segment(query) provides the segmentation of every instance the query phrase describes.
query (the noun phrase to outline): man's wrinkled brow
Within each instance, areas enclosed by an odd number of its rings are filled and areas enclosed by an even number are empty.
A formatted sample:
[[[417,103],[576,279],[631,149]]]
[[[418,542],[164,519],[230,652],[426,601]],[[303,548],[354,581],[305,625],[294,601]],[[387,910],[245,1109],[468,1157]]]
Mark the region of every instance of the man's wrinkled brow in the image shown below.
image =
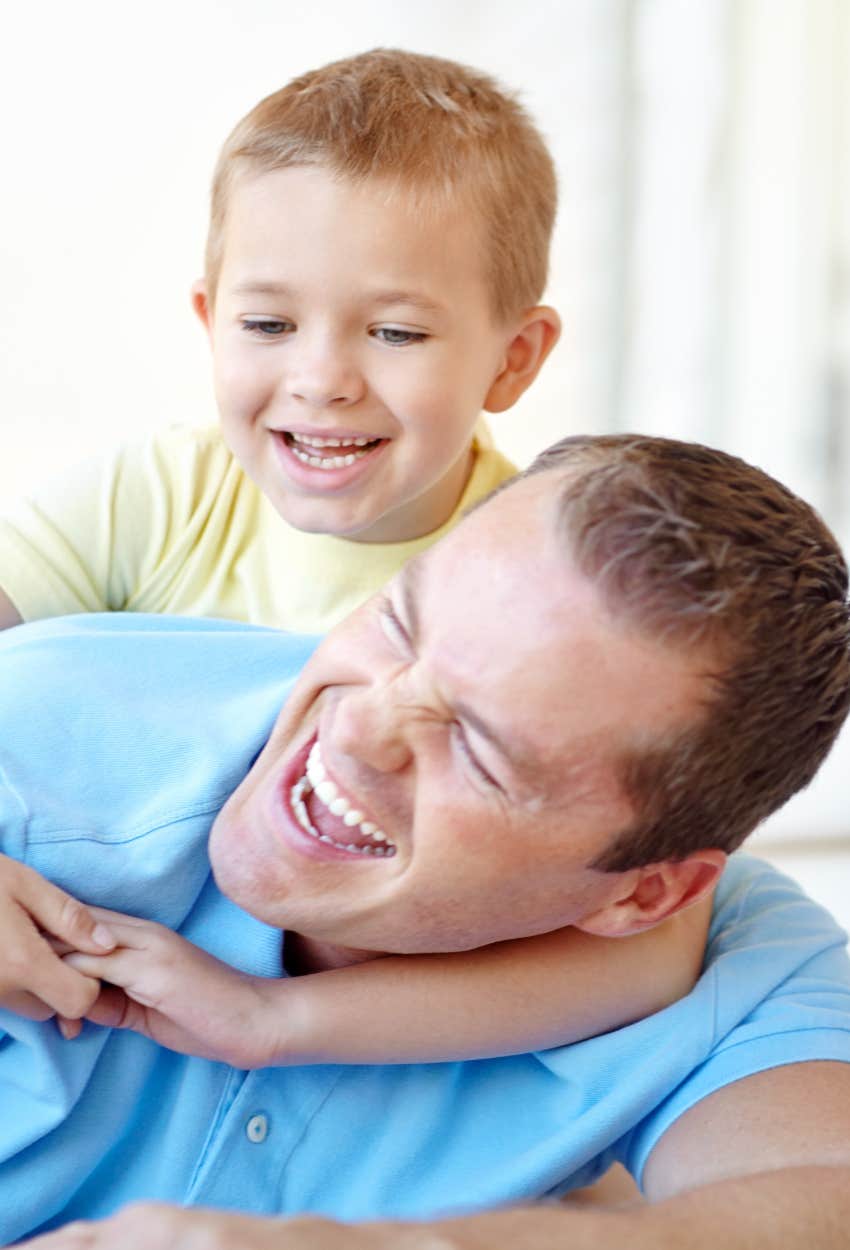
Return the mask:
[[[406,565],[397,580],[398,592],[402,609],[402,622],[412,643],[416,644],[421,635],[421,621],[418,605],[418,601],[421,591],[423,566],[421,561],[415,558]]]
[[[458,718],[488,743],[503,760],[506,766],[523,790],[532,792],[538,799],[541,795],[541,767],[537,753],[524,748],[513,733],[502,733],[481,716],[466,700],[454,699],[451,704]],[[421,617],[418,604],[426,565],[424,559],[416,558],[406,565],[397,582],[404,626],[413,645],[421,643]]]

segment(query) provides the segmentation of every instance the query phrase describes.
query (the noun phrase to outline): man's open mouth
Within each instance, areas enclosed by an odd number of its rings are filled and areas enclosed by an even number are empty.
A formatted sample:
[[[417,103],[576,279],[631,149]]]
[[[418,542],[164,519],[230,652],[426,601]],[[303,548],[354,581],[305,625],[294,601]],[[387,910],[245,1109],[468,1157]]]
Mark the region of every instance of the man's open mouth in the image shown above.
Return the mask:
[[[349,439],[344,438],[310,436],[287,431],[283,431],[284,441],[296,459],[309,467],[330,470],[348,467],[367,456],[387,440],[379,438],[358,437]]]
[[[299,779],[291,789],[290,798],[292,810],[302,828],[312,836],[341,850],[372,856],[393,856],[396,852],[395,844],[344,795],[336,784],[327,777],[318,740],[315,740],[307,761],[305,775]]]

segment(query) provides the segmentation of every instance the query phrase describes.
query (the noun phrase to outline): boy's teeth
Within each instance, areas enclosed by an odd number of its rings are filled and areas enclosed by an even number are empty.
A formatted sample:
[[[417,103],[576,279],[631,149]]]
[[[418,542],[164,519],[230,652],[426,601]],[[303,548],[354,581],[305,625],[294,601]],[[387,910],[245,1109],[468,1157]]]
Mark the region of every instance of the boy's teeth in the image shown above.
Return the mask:
[[[292,788],[291,795],[292,807],[301,825],[312,835],[341,849],[380,856],[393,855],[396,848],[383,831],[372,822],[365,820],[362,812],[352,806],[349,801],[327,777],[318,742],[316,740],[308,758],[305,776]],[[312,791],[321,803],[325,805],[332,814],[340,818],[345,826],[353,829],[358,828],[361,835],[369,839],[369,845],[359,846],[355,843],[339,842],[325,834],[320,834],[311,823],[304,799]]]
[[[349,466],[367,454],[378,440],[361,437],[349,439],[329,438],[289,433],[288,437],[290,449],[297,459],[311,467],[330,470]],[[319,454],[326,448],[342,448],[340,447],[357,448],[357,451],[349,451],[342,455],[331,455]]]
[[[368,453],[364,451],[346,454],[345,456],[321,457],[309,455],[293,445],[290,449],[295,457],[311,467],[323,469],[335,469],[349,466]]]
[[[293,433],[289,436],[298,443],[319,448],[327,447],[354,446],[362,447],[368,443],[376,440],[364,437],[349,439],[330,438],[310,436]]]

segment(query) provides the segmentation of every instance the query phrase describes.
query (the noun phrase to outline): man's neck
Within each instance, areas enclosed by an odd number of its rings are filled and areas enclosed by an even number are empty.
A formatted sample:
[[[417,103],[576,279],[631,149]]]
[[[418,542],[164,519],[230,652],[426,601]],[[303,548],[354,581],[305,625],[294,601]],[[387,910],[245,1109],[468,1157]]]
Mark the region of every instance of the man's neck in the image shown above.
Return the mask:
[[[381,957],[380,952],[362,950],[340,946],[307,937],[287,930],[284,946],[284,968],[290,976],[300,975],[348,966]]]

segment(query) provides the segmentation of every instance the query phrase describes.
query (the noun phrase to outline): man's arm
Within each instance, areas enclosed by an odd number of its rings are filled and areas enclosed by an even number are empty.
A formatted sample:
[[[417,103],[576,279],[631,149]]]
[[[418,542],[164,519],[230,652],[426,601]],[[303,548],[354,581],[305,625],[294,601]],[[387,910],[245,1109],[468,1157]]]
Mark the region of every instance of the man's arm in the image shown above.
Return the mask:
[[[203,1244],[204,1250],[487,1250],[508,1245],[514,1250],[698,1250],[800,1250],[846,1250],[850,1225],[850,1065],[824,1062],[789,1065],[743,1079],[703,1100],[673,1124],[651,1153],[644,1176],[650,1205],[615,1211],[572,1209],[567,1205],[543,1205],[426,1224],[374,1223],[349,1226],[318,1219],[274,1220],[156,1205],[135,1206],[102,1223],[76,1224],[27,1244],[31,1250],[186,1250]]]

